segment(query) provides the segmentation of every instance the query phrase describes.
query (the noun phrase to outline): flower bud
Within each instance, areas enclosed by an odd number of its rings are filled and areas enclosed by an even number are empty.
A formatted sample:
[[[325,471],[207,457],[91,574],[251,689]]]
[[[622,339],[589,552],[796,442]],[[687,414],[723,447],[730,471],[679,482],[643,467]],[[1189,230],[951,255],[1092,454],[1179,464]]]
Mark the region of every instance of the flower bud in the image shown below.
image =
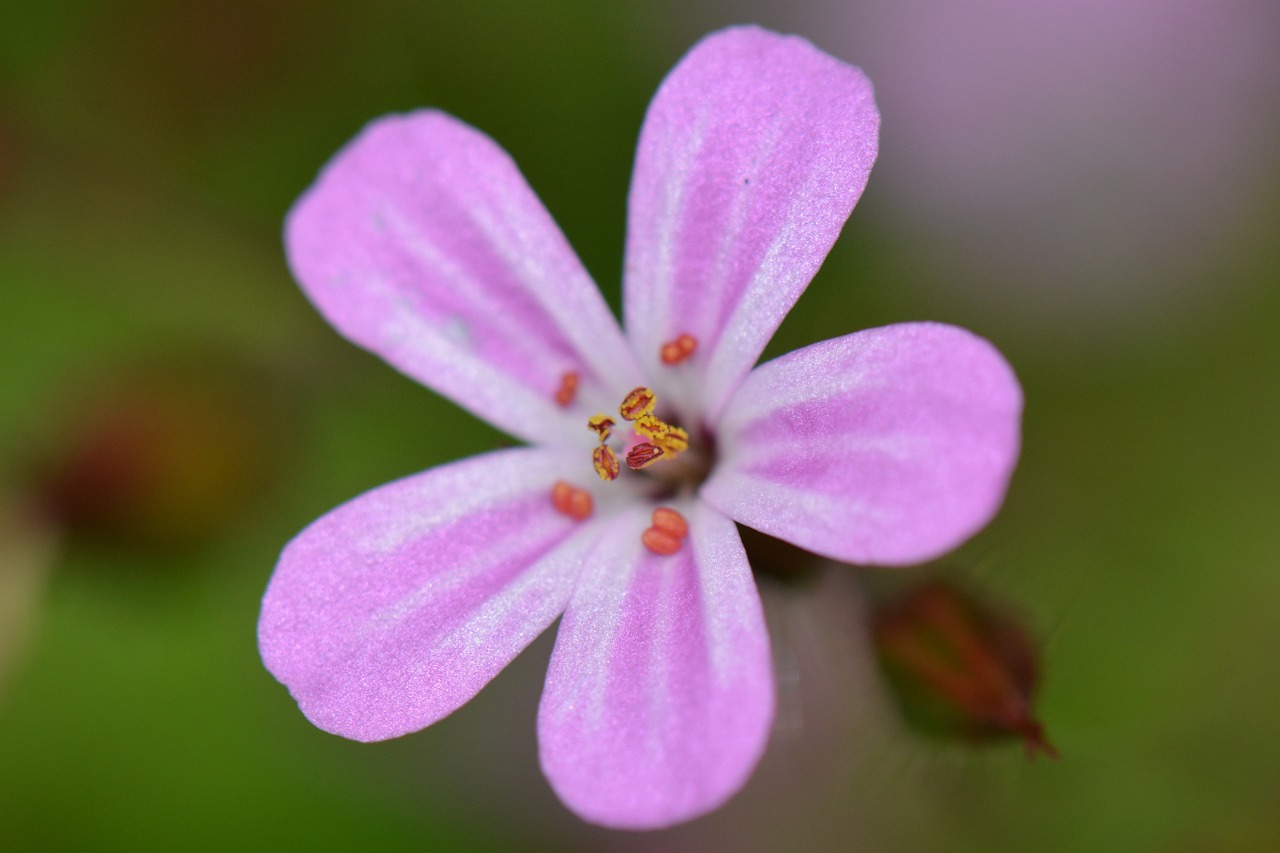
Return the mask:
[[[1041,723],[1032,717],[1031,702],[1039,680],[1039,665],[1033,643],[1019,624],[1007,614],[984,605],[954,587],[935,581],[916,588],[897,601],[877,609],[873,622],[874,640],[880,662],[908,722],[932,733],[984,740],[1013,736],[1023,738],[1029,758],[1040,752],[1056,759],[1058,751],[1046,740]]]
[[[30,478],[37,502],[51,521],[74,535],[131,547],[166,549],[200,544],[220,531],[228,521],[260,491],[278,456],[269,439],[270,408],[250,371],[180,357],[175,361],[138,364],[101,378],[69,408],[56,416]]]

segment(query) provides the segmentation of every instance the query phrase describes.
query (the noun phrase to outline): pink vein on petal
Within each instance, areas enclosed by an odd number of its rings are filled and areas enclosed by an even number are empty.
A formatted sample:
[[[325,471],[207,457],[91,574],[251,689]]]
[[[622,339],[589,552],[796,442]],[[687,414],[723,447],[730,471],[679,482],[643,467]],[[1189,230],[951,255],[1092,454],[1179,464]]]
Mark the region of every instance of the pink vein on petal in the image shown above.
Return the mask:
[[[1012,370],[990,343],[964,330],[940,324],[914,322],[865,331],[812,345],[760,366],[749,375],[720,421],[721,464],[700,492],[704,498],[741,523],[832,558],[852,562],[897,565],[925,561],[954,548],[987,523],[1001,503],[1018,454],[1022,394]]]
[[[593,555],[561,623],[539,714],[540,752],[544,771],[564,802],[583,817],[606,826],[649,829],[685,820],[714,809],[744,784],[765,748],[773,707],[773,685],[769,646],[759,599],[742,546],[732,522],[701,502],[691,501],[676,506],[690,520],[690,532],[679,552],[669,556],[654,555],[640,545],[640,533],[650,522],[645,508],[619,516]]]
[[[661,344],[685,332],[699,339],[701,389],[690,386],[681,393],[706,395],[698,407],[713,417],[752,364],[825,257],[863,189],[876,154],[879,118],[868,81],[858,70],[823,54],[801,38],[780,36],[752,27],[739,27],[713,34],[699,43],[669,75],[650,106],[641,135],[630,199],[624,302],[628,332],[644,365],[657,371]]]
[[[336,156],[291,211],[285,229],[290,266],[309,297],[339,331],[409,375],[512,434],[536,442],[577,428],[581,412],[565,412],[553,396],[564,373],[578,373],[582,395],[611,397],[617,388],[639,384],[636,363],[611,313],[569,245],[506,153],[486,135],[443,113],[430,110],[375,120]]]
[[[593,542],[598,526],[573,522],[552,508],[549,489],[576,454],[546,449],[519,449],[491,453],[427,471],[374,489],[321,517],[286,546],[264,597],[259,624],[259,645],[266,667],[289,688],[302,710],[319,728],[358,740],[384,739],[420,729],[464,704],[557,617],[567,601],[585,551]]]

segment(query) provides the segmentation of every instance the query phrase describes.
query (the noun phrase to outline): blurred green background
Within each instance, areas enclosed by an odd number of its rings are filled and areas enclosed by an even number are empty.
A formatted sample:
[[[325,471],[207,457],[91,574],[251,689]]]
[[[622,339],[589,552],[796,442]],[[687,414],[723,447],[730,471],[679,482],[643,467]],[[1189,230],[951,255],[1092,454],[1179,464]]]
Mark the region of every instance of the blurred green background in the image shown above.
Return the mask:
[[[1280,850],[1280,618],[1280,292],[1280,69],[1275,4],[1085,2],[1064,13],[1048,3],[976,2],[956,28],[938,2],[682,3],[474,3],[85,0],[8,7],[0,38],[0,842],[4,850],[212,849],[901,850]],[[658,834],[613,833],[581,824],[559,804],[537,770],[534,717],[551,638],[545,636],[469,705],[427,731],[385,744],[352,744],[314,730],[259,663],[254,635],[259,600],[281,545],[321,512],[379,483],[503,443],[503,437],[338,338],[308,305],[286,270],[279,238],[283,214],[332,153],[373,116],[434,104],[485,130],[509,150],[616,307],[630,165],[644,108],[663,75],[703,32],[750,19],[802,35],[871,76],[885,121],[880,164],[842,239],[765,356],[862,327],[922,318],[962,324],[995,341],[1019,372],[1027,398],[1022,462],[997,522],[941,565],[893,574],[896,583],[944,573],[1022,618],[1039,645],[1046,674],[1037,708],[1063,760],[1026,762],[1017,743],[984,747],[921,737],[900,720],[868,653],[864,612],[886,572],[845,567],[800,585],[762,581],[779,670],[780,717],[768,755],[743,794],[709,818]]]

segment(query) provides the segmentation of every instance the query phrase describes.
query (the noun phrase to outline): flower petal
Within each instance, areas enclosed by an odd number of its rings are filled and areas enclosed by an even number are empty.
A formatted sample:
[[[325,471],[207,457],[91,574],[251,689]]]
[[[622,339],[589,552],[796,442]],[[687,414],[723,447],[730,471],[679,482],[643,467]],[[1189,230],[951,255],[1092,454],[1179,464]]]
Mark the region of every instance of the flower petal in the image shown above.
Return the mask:
[[[619,517],[593,553],[560,626],[539,713],[540,756],[544,771],[564,803],[587,820],[617,828],[654,828],[685,821],[716,808],[743,785],[764,751],[773,714],[774,696],[769,644],[760,602],[740,540],[731,521],[698,500],[675,505],[690,522],[690,532],[675,555],[659,556],[641,546],[640,535],[650,522],[647,511],[637,509]]]
[[[289,688],[304,714],[320,729],[361,741],[379,740],[418,730],[455,710],[475,694],[559,615],[568,599],[584,555],[602,526],[591,522],[580,525],[552,509],[551,486],[577,455],[544,449],[517,449],[487,454],[432,470],[376,488],[318,519],[286,546],[265,594],[259,624],[259,646],[266,667]]]
[[[762,365],[751,373],[725,411],[717,432],[722,463],[702,489],[704,499],[743,524],[828,557],[847,562],[904,565],[931,559],[957,546],[988,522],[1000,505],[1018,454],[1022,392],[1010,367],[992,344],[962,329],[935,323],[912,323],[874,329],[815,344]]]
[[[877,152],[879,119],[870,84],[860,71],[819,51],[804,39],[739,26],[713,34],[697,44],[664,81],[648,111],[640,139],[630,198],[624,300],[627,331],[649,376],[663,376],[659,355],[662,344],[686,332],[698,339],[698,352],[690,363],[667,369],[666,390],[681,407],[697,406],[713,420],[818,269],[863,190]],[[684,382],[680,377],[691,373],[703,381]]]
[[[554,399],[566,372],[579,374],[579,395],[608,401],[639,382],[633,358],[617,324],[583,267],[508,155],[487,136],[444,113],[425,111],[375,120],[334,158],[289,214],[286,226],[287,253],[294,274],[313,303],[345,337],[385,358],[393,366],[515,436],[530,440],[554,440],[567,424],[575,439],[586,433],[579,410],[559,406]]]

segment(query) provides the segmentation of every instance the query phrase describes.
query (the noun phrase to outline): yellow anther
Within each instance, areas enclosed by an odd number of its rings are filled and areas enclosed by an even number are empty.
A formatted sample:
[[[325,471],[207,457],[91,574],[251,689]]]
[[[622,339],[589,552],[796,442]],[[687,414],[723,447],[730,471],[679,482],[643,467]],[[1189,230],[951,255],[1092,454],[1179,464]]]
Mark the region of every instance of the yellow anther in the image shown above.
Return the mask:
[[[611,430],[615,423],[613,419],[603,414],[597,414],[588,419],[588,427],[595,432],[602,443],[610,436]]]
[[[641,386],[632,390],[624,399],[619,409],[620,417],[632,422],[634,431],[645,440],[635,443],[626,451],[625,464],[633,470],[640,470],[662,459],[672,457],[689,448],[689,438],[686,431],[664,421],[652,414],[656,406],[656,396],[649,388]],[[616,479],[621,469],[617,453],[605,443],[612,433],[616,421],[604,414],[597,414],[588,419],[587,426],[598,436],[600,444],[593,450],[593,466],[602,480],[609,481]]]
[[[649,388],[641,386],[632,390],[624,399],[619,409],[619,413],[625,420],[633,421],[652,412],[656,405],[656,396]]]
[[[644,415],[636,420],[634,429],[652,443],[660,447],[670,455],[674,455],[688,448],[688,434],[682,429],[666,423],[653,415]]]
[[[669,455],[674,455],[688,449],[689,444],[688,435],[686,431],[678,427],[670,426],[670,431],[659,443],[667,453]]]
[[[620,470],[620,465],[614,452],[608,446],[600,445],[593,450],[593,465],[600,478],[605,481],[611,481],[617,478]]]

